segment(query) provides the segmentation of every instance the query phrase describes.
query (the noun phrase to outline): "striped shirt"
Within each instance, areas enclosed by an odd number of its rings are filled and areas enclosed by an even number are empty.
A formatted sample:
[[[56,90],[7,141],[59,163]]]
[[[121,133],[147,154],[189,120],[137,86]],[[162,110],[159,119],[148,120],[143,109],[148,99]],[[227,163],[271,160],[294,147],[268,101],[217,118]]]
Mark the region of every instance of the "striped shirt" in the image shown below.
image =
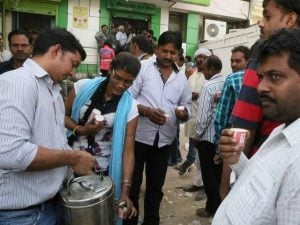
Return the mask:
[[[239,177],[229,194],[223,201],[215,215],[213,221],[212,225],[254,225],[300,225],[300,177],[299,173],[300,169],[300,141],[299,137],[300,129],[300,118],[286,127],[282,125],[274,130],[255,155],[249,161],[243,153],[238,163],[231,166],[237,173]]]
[[[160,148],[166,145],[170,145],[176,136],[178,127],[178,121],[175,112],[177,106],[184,106],[190,113],[191,103],[191,93],[189,85],[185,75],[181,72],[176,73],[174,69],[168,80],[164,83],[156,63],[156,56],[147,60],[141,61],[141,69],[133,84],[129,90],[138,103],[153,108],[159,108],[166,112],[169,116],[167,123],[161,126],[150,121],[147,117],[139,116],[138,126],[136,132],[135,140],[148,145],[153,145],[156,134],[159,132],[159,138],[158,147]]]
[[[54,169],[32,172],[25,171],[37,154],[37,147],[42,146],[51,149],[70,149],[67,143],[64,126],[64,106],[62,97],[60,94],[60,85],[54,84],[47,72],[31,59],[27,59],[21,68],[6,73],[0,76],[0,172],[0,209],[20,209],[41,203],[55,196],[60,189],[68,171],[67,167],[62,167]]]
[[[220,74],[216,74],[204,83],[199,100],[197,116],[196,129],[197,134],[196,139],[199,141],[207,141],[213,143],[213,139],[215,132],[214,125],[214,121],[215,113],[219,97],[220,94],[225,81],[226,77]]]
[[[214,144],[218,144],[221,132],[223,129],[231,127],[231,124],[229,123],[229,119],[231,115],[233,107],[235,102],[238,97],[242,82],[244,74],[244,70],[243,70],[231,74],[227,76],[225,83],[223,87],[222,92],[219,103],[218,104],[215,116],[214,127],[215,127]]]
[[[250,130],[256,130],[256,134],[253,148],[251,154],[252,155],[256,152],[259,147],[266,139],[273,129],[279,125],[280,123],[274,121],[264,116],[261,105],[259,95],[257,91],[257,87],[260,82],[256,73],[258,65],[255,59],[249,63],[245,72],[243,82],[238,99],[237,100],[233,109],[232,116],[229,122],[234,126],[232,127],[242,128]]]

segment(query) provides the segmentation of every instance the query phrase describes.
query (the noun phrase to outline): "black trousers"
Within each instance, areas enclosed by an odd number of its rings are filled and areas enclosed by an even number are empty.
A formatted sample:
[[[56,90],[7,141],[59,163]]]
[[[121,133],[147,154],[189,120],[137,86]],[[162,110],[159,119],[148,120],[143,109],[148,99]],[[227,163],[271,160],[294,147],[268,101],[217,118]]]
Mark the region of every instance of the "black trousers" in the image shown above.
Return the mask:
[[[139,212],[139,198],[141,183],[142,185],[144,167],[145,167],[146,185],[145,195],[144,202],[144,216],[143,225],[159,225],[160,218],[159,215],[160,204],[163,196],[162,188],[164,184],[168,165],[168,161],[170,156],[170,145],[165,146],[160,148],[138,142],[135,142],[135,164],[132,182],[132,185],[130,193],[130,197],[135,207]],[[131,219],[124,220],[123,225],[138,225],[138,216]]]
[[[196,141],[195,144],[198,151],[200,161],[200,165],[205,192],[207,197],[206,207],[205,207],[207,212],[212,215],[214,215],[218,208],[221,202],[219,191],[221,177],[222,169],[222,164],[218,164],[216,165],[213,160],[213,159],[215,155],[215,146],[213,143],[206,141]]]

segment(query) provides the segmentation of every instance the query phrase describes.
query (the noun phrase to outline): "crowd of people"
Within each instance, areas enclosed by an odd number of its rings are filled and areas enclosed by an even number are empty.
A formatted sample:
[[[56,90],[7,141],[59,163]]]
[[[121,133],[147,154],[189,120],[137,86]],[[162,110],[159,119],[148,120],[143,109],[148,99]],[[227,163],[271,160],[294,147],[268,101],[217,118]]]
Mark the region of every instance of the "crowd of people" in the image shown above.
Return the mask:
[[[199,47],[192,57],[183,55],[181,33],[168,30],[161,34],[156,43],[150,31],[137,35],[133,26],[126,31],[122,25],[108,33],[108,26],[102,25],[96,36],[98,46],[100,75],[92,79],[80,79],[66,97],[62,98],[60,83],[67,76],[74,76],[77,68],[86,57],[85,50],[75,36],[64,29],[53,28],[42,31],[34,38],[26,32],[17,29],[9,33],[8,40],[11,57],[4,50],[0,40],[1,63],[0,70],[0,224],[38,224],[53,225],[61,223],[60,210],[57,196],[65,181],[73,174],[79,176],[101,174],[112,177],[115,187],[115,199],[126,204],[127,210],[122,218],[118,218],[117,224],[138,225],[140,208],[139,203],[141,185],[145,176],[146,184],[142,225],[160,225],[160,206],[163,195],[163,187],[170,160],[178,160],[179,124],[185,123],[184,132],[188,139],[188,153],[185,161],[177,165],[179,175],[187,174],[195,162],[197,169],[193,183],[183,187],[183,191],[198,192],[195,200],[206,199],[205,207],[196,209],[197,216],[212,218],[212,224],[218,225],[235,224],[300,224],[300,206],[298,160],[300,156],[298,126],[300,114],[299,102],[300,98],[300,33],[299,27],[300,0],[263,0],[263,18],[259,23],[261,37],[250,49],[245,46],[235,46],[231,51],[231,74],[222,74],[222,60],[211,50]],[[239,143],[232,128],[246,129],[245,143]],[[100,113],[101,117],[96,116],[95,110]]]

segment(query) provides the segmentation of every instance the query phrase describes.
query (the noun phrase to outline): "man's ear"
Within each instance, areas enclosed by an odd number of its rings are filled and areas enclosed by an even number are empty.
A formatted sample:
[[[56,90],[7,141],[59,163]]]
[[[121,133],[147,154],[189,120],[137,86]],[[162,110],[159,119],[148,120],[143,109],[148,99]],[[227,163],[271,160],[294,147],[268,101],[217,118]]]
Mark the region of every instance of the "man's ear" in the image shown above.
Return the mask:
[[[289,13],[285,16],[287,16],[287,20],[286,22],[287,28],[294,28],[298,27],[297,20],[298,19],[298,15],[296,13],[292,12],[290,13]]]
[[[49,52],[50,51],[52,56],[55,57],[60,54],[61,54],[61,45],[59,44],[57,44],[52,46],[49,48]]]

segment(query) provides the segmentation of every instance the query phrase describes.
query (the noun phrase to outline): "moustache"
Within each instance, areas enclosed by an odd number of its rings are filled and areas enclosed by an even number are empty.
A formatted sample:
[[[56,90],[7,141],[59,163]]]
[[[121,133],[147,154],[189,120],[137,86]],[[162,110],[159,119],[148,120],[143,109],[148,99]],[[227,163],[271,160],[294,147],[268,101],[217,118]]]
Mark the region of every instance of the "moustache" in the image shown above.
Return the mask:
[[[276,100],[273,98],[267,95],[267,94],[262,93],[259,95],[261,102],[264,101],[268,101],[274,103],[276,103]]]
[[[163,62],[173,63],[173,61],[169,59],[162,59],[162,63]]]

